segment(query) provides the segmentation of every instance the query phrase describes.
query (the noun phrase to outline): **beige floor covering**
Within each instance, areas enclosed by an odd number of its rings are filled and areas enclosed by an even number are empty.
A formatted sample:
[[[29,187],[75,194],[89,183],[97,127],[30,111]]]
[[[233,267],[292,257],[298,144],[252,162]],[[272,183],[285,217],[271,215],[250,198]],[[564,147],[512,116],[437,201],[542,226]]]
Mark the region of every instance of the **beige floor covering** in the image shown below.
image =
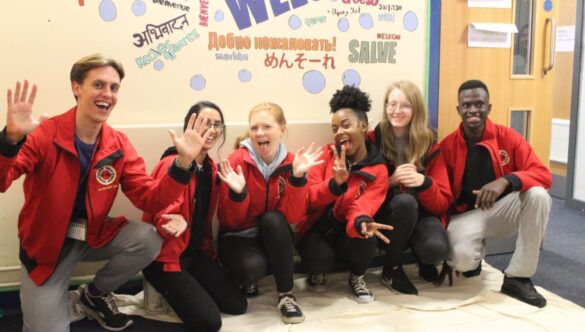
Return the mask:
[[[380,269],[371,269],[365,277],[370,289],[374,292],[375,300],[368,304],[359,304],[353,300],[347,281],[347,273],[337,273],[327,276],[332,286],[324,293],[314,293],[306,289],[304,276],[300,275],[295,278],[295,294],[306,317],[303,323],[292,325],[283,324],[276,310],[276,294],[271,277],[265,277],[259,285],[261,296],[249,300],[248,312],[240,316],[223,315],[223,331],[333,331],[337,332],[348,331],[469,331],[476,332],[485,331],[494,332],[517,331],[585,331],[585,309],[542,288],[536,287],[547,299],[548,305],[542,309],[530,306],[499,293],[503,274],[484,262],[481,276],[473,278],[455,278],[453,287],[436,287],[418,277],[416,268],[413,264],[404,268],[419,291],[419,296],[405,295],[396,295],[380,284],[379,279]],[[170,321],[178,321],[172,314],[148,315],[142,306],[143,296],[140,292],[137,296],[118,296],[117,301],[123,312],[142,315],[148,318]]]

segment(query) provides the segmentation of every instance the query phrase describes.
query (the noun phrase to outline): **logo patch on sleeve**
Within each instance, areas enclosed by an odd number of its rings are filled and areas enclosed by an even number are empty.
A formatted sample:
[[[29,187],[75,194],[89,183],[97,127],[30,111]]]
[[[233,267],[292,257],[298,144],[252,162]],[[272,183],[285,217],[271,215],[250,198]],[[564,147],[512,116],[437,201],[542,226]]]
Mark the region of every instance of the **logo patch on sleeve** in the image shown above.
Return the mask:
[[[507,165],[510,161],[510,157],[507,151],[503,150],[499,150],[500,157],[501,161],[501,165],[503,166]]]

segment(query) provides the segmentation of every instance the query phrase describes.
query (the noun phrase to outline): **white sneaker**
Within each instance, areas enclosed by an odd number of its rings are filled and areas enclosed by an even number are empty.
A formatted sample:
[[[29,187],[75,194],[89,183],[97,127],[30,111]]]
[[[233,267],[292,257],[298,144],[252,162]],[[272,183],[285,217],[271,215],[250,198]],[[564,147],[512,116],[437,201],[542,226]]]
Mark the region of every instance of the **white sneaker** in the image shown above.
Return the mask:
[[[351,273],[348,282],[351,289],[355,297],[357,302],[363,304],[371,302],[374,298],[373,294],[367,287],[364,277],[366,275],[356,276]]]

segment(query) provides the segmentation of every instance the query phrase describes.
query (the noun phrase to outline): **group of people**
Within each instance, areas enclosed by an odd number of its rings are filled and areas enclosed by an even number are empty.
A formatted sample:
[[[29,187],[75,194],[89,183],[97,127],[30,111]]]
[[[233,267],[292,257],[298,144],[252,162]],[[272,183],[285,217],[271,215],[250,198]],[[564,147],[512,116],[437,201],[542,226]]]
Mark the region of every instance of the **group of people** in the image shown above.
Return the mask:
[[[7,125],[0,133],[0,192],[24,174],[25,202],[19,216],[18,229],[22,267],[20,292],[24,331],[69,331],[68,290],[71,275],[79,261],[108,260],[80,296],[82,308],[108,330],[122,330],[134,323],[130,317],[118,311],[111,293],[140,271],[192,331],[216,331],[221,328],[221,312],[236,315],[247,312],[247,297],[258,295],[257,282],[267,274],[273,274],[277,290],[277,307],[284,323],[300,323],[305,317],[293,293],[293,258],[297,249],[311,290],[327,291],[327,275],[339,261],[349,265],[348,285],[357,302],[366,304],[375,298],[363,278],[379,248],[385,253],[380,282],[394,292],[417,295],[418,291],[401,267],[402,252],[410,248],[418,264],[419,276],[438,285],[455,272],[469,278],[480,274],[486,239],[517,233],[516,248],[505,274],[501,292],[540,308],[546,306],[546,299],[535,290],[530,278],[535,272],[552,201],[545,190],[551,185],[551,175],[525,140],[513,130],[488,120],[491,107],[487,85],[477,79],[465,82],[459,87],[457,111],[462,119],[460,127],[438,143],[435,131],[430,128],[425,102],[419,88],[409,80],[391,83],[385,94],[381,122],[369,131],[370,98],[357,87],[345,86],[330,99],[332,144],[289,152],[283,142],[287,124],[282,108],[274,103],[261,103],[250,110],[248,130],[239,137],[228,160],[216,162],[207,153],[218,144],[225,144],[226,125],[222,109],[212,102],[202,101],[192,106],[186,114],[182,136],[170,131],[173,146],[164,151],[151,176],[126,136],[105,123],[115,106],[124,70],[118,61],[98,54],[84,57],[72,66],[70,78],[76,106],[59,116],[34,115],[33,108],[37,87],[24,81],[8,92]],[[141,222],[108,215],[119,188],[144,214]],[[213,244],[211,222],[216,212],[220,224],[216,249]]]

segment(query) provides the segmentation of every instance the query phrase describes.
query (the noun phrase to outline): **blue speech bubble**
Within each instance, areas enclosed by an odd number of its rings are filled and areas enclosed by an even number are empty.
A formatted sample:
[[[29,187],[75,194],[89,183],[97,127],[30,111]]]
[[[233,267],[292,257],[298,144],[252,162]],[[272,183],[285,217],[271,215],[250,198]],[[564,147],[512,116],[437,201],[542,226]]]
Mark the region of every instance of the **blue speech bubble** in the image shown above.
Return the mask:
[[[350,27],[349,21],[346,19],[348,18],[340,18],[337,23],[338,28],[341,32],[345,32],[349,30],[349,25]]]
[[[299,17],[295,15],[291,15],[291,16],[288,21],[288,24],[291,29],[295,30],[301,27],[302,23],[300,18]]]
[[[374,23],[374,21],[372,17],[369,13],[362,13],[359,17],[359,22],[363,29],[370,29],[373,27]]]
[[[206,80],[203,75],[198,74],[198,75],[193,76],[190,81],[190,84],[191,88],[197,91],[200,91],[204,89],[206,85]]]
[[[99,5],[98,9],[99,9],[100,16],[104,21],[109,22],[113,21],[115,20],[117,16],[117,12],[116,7],[112,0],[102,0],[102,1]]]
[[[343,85],[347,85],[354,86],[359,88],[361,81],[361,77],[359,73],[355,70],[353,69],[349,69],[343,72],[342,79]]]
[[[224,19],[224,14],[222,10],[217,10],[214,15],[214,18],[216,22],[222,22]]]
[[[132,5],[131,7],[132,11],[135,16],[142,16],[145,14],[147,7],[143,0],[135,0]]]
[[[303,86],[305,90],[313,94],[320,93],[324,89],[326,84],[326,80],[323,74],[316,70],[311,70],[306,72],[303,76]]]
[[[416,14],[412,11],[408,11],[404,16],[403,20],[403,24],[405,29],[410,32],[412,32],[416,30],[418,26],[418,18]]]
[[[250,71],[246,69],[239,70],[238,77],[241,82],[248,82],[252,79],[252,75]]]

